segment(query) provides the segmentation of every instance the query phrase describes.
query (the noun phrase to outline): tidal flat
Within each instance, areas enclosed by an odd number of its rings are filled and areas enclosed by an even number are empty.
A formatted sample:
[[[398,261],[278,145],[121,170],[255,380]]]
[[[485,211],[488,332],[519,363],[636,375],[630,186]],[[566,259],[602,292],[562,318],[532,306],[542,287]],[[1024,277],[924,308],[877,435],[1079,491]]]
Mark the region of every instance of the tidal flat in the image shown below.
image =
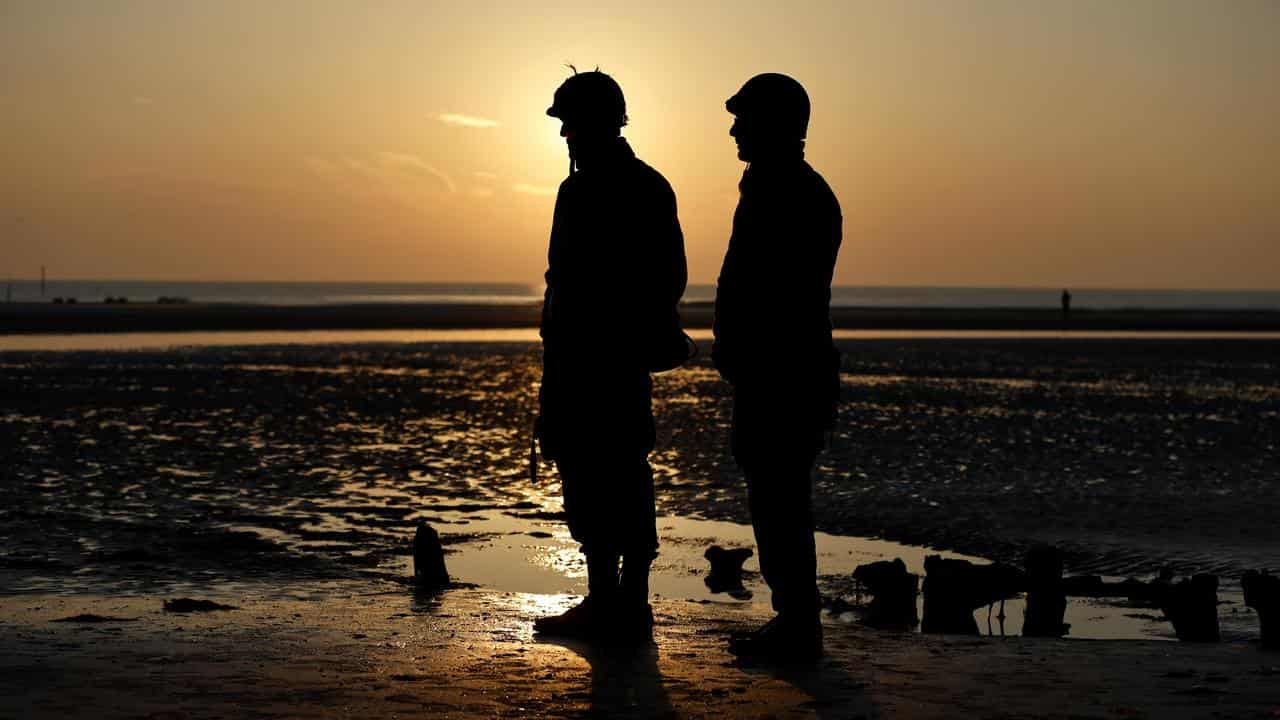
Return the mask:
[[[439,529],[459,588],[432,602],[479,608],[502,631],[486,642],[530,647],[527,624],[580,590],[580,561],[562,527],[555,470],[544,462],[537,483],[529,478],[529,436],[540,375],[537,344],[468,342],[182,347],[164,350],[0,353],[0,483],[0,588],[5,647],[18,651],[10,669],[56,706],[57,682],[38,678],[37,668],[111,662],[128,649],[110,639],[159,633],[160,600],[181,594],[262,608],[262,617],[292,617],[294,604],[315,603],[301,618],[357,597],[368,614],[408,603],[409,541],[419,521]],[[814,477],[817,525],[831,543],[819,564],[828,598],[847,592],[847,573],[858,560],[902,554],[911,564],[926,548],[1016,564],[1035,543],[1051,543],[1065,551],[1069,573],[1148,577],[1161,568],[1221,575],[1224,643],[1210,664],[1240,662],[1231,693],[1248,686],[1259,663],[1256,616],[1238,603],[1238,575],[1250,568],[1280,569],[1280,469],[1280,342],[1269,339],[893,339],[844,341],[840,423]],[[653,459],[665,550],[655,569],[659,622],[689,622],[698,630],[660,629],[656,653],[694,673],[695,659],[722,655],[718,627],[759,621],[768,595],[748,563],[748,599],[705,595],[698,556],[712,542],[750,546],[745,491],[727,447],[730,392],[704,357],[654,380],[659,439]],[[1128,640],[1093,643],[1104,666],[1167,655],[1169,626],[1149,611],[1080,605],[1069,638],[1113,637],[1089,628],[1109,616]],[[955,647],[915,635],[890,640],[833,614],[826,619],[844,644],[830,662],[868,664],[867,648],[944,657]],[[260,623],[242,609],[220,617],[232,629],[191,640],[235,654],[229,638],[259,631],[272,642],[288,643],[292,629]],[[982,654],[1052,655],[1061,644],[1000,638],[984,621]],[[97,609],[103,617],[137,616],[143,623],[45,626],[40,623]],[[861,689],[903,669],[845,678],[846,710],[867,699]],[[784,694],[762,702],[820,716],[832,707]],[[450,643],[448,611],[432,620],[437,661]],[[361,701],[391,704],[423,697],[418,686]],[[704,710],[732,707],[740,691],[726,687]],[[518,696],[495,674],[486,691]],[[470,617],[457,630],[481,634],[489,626]],[[267,655],[288,666],[287,651],[273,645]],[[331,619],[324,632],[360,633]],[[1154,695],[1131,698],[1140,707],[1160,705]],[[885,541],[872,553],[852,542]],[[503,597],[521,600],[502,618]],[[1200,700],[1221,702],[1216,684]],[[1187,684],[1169,676],[1170,693]]]

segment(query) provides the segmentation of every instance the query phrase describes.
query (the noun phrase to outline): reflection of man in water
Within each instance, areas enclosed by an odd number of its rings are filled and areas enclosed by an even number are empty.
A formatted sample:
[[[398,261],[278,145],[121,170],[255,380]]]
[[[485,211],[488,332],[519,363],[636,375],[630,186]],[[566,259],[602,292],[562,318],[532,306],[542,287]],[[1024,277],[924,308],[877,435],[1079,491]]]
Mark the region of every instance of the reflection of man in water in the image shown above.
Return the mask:
[[[686,264],[674,193],[664,177],[637,158],[620,132],[627,119],[622,90],[611,77],[597,71],[574,74],[556,92],[548,115],[560,119],[571,158],[571,175],[560,185],[552,226],[541,332],[545,352],[538,431],[544,456],[555,461],[562,480],[565,512],[571,534],[581,545],[588,569],[588,596],[563,615],[538,619],[534,629],[541,633],[595,639],[642,639],[651,636],[652,614],[648,601],[648,573],[657,548],[653,479],[647,457],[655,442],[649,370],[654,338],[664,329],[679,336],[676,307],[686,284]]]
[[[840,205],[825,181],[803,158],[810,109],[807,94],[795,79],[774,73],[753,77],[725,106],[736,117],[730,133],[736,140],[739,158],[749,164],[739,185],[740,198],[717,290],[713,358],[722,376],[733,385],[734,401],[731,443],[735,459],[745,474],[762,575],[770,587],[777,616],[759,631],[733,639],[731,651],[782,659],[810,658],[822,653],[811,501],[811,472],[826,432],[832,428],[838,394],[838,353],[833,346],[829,316],[830,286],[841,237]]]

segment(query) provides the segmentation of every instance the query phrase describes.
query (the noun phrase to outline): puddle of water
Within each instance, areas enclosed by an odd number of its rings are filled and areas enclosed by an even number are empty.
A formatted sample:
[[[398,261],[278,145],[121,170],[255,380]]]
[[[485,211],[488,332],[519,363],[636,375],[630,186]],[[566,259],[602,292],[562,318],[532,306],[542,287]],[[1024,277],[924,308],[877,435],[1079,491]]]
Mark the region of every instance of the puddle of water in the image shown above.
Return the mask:
[[[468,513],[468,524],[440,526],[446,538],[449,532],[478,533],[477,539],[452,545],[454,551],[445,560],[455,579],[506,592],[562,597],[586,593],[585,568],[581,554],[562,522],[523,518],[498,512]],[[771,595],[759,575],[758,560],[754,556],[745,562],[744,586],[750,597],[735,597],[713,592],[703,583],[709,565],[702,555],[712,543],[727,547],[755,547],[750,525],[683,517],[662,517],[658,523],[661,546],[651,577],[651,591],[661,599],[730,603],[749,602],[768,607]],[[1174,639],[1171,625],[1163,620],[1159,610],[1133,608],[1101,600],[1070,598],[1065,620],[1071,627],[1068,639]],[[901,557],[909,571],[923,577],[924,556],[936,554],[986,565],[985,559],[881,540],[817,533],[815,537],[821,576],[848,576],[859,564]],[[998,619],[999,605],[992,611],[990,625],[985,607],[974,613],[982,634],[1019,636],[1026,602],[1019,598],[1006,601],[1003,628]],[[1219,599],[1227,601],[1222,619],[1224,638],[1247,637],[1255,630],[1253,615],[1235,617],[1230,608],[1241,606],[1238,588],[1224,587]],[[856,613],[846,613],[835,620],[856,623]],[[412,571],[406,557],[403,572]]]

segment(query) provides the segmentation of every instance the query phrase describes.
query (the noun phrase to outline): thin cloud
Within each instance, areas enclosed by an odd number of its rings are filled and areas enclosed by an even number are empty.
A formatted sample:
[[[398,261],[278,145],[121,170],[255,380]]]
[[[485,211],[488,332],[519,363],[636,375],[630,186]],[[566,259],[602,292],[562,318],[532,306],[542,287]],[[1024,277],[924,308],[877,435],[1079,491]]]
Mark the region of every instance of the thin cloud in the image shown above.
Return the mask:
[[[519,183],[511,186],[511,188],[514,192],[538,196],[555,196],[558,191],[554,188],[523,183]]]
[[[497,174],[490,172],[476,171],[471,174],[477,178],[487,180],[494,180],[498,178]]]
[[[441,183],[452,193],[457,191],[457,186],[451,176],[414,155],[402,153],[382,152],[379,157],[384,166],[402,170],[407,170],[434,178]]]
[[[480,117],[454,113],[443,113],[435,116],[439,121],[447,124],[462,127],[486,129],[496,127],[500,124],[497,121]]]
[[[333,163],[327,159],[317,156],[306,156],[303,161],[306,168],[315,175],[322,177],[332,177],[336,169]]]

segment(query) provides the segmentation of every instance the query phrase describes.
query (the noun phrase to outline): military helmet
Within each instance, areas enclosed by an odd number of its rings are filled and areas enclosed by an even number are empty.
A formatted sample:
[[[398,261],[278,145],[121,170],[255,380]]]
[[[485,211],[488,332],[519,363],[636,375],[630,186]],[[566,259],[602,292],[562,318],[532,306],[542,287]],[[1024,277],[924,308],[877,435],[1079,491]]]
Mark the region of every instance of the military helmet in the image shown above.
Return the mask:
[[[578,73],[575,69],[575,74],[566,79],[554,93],[553,104],[547,110],[547,115],[566,121],[621,127],[627,124],[625,100],[621,88],[613,78],[598,70]]]
[[[748,80],[737,93],[726,101],[726,109],[735,116],[752,119],[796,139],[805,139],[810,113],[810,103],[807,93],[799,82],[786,75],[775,73],[763,73],[755,76]]]

